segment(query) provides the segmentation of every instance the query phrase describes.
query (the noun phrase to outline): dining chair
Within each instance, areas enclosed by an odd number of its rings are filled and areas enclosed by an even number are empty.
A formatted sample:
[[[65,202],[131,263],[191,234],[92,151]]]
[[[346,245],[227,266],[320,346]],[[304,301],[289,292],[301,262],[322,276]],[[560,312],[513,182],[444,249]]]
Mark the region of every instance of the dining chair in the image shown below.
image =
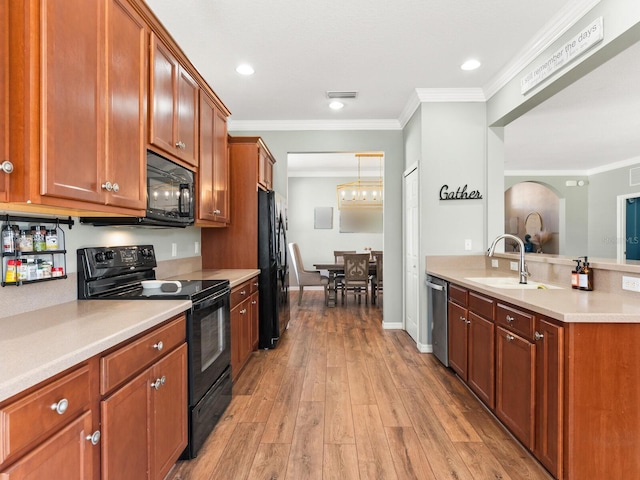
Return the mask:
[[[304,286],[324,286],[325,302],[326,306],[328,303],[328,285],[329,281],[328,277],[315,270],[305,270],[299,248],[297,243],[291,242],[288,245],[293,268],[299,288],[298,305],[301,305],[301,302]]]
[[[344,273],[336,273],[334,278],[336,295],[339,290],[342,293],[344,293]],[[354,250],[343,251],[341,250],[334,250],[334,262],[337,264],[344,264],[344,254],[352,254],[357,252]]]
[[[344,306],[345,297],[345,293],[349,291],[354,291],[354,299],[358,296],[358,303],[361,303],[361,297],[364,292],[365,298],[365,303],[368,303],[369,271],[369,264],[370,256],[367,252],[366,254],[344,254],[344,270],[345,274],[344,283],[344,288],[342,292],[342,303]]]
[[[383,251],[373,251],[372,253],[374,260],[376,263],[376,273],[372,276],[371,281],[371,290],[372,304],[376,304],[376,301],[379,295],[383,290]]]

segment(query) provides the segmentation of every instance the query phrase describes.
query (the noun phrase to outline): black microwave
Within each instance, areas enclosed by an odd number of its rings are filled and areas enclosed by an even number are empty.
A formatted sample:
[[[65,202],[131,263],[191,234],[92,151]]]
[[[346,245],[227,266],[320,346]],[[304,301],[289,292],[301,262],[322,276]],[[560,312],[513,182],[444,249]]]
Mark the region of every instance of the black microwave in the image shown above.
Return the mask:
[[[193,172],[153,152],[147,151],[147,204],[145,217],[81,217],[80,222],[100,226],[129,225],[167,227],[185,227],[194,224],[194,176]]]

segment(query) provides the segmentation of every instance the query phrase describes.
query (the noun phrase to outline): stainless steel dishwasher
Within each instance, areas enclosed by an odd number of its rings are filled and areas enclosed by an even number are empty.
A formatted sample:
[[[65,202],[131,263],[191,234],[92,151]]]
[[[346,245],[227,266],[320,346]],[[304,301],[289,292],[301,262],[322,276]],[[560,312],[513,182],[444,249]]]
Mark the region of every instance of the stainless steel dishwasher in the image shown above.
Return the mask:
[[[448,296],[448,282],[442,279],[427,274],[425,282],[427,287],[427,299],[428,306],[427,310],[428,320],[428,325],[431,325],[433,354],[446,366],[449,367],[448,356],[448,310],[447,306]]]

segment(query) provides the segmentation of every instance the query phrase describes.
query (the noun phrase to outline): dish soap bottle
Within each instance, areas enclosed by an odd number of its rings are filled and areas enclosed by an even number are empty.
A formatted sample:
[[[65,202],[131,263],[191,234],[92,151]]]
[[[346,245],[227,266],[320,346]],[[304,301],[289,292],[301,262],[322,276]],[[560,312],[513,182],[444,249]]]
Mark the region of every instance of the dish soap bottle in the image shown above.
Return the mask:
[[[581,260],[579,259],[575,259],[576,265],[575,270],[572,271],[571,276],[571,285],[573,289],[578,289],[580,285],[579,284],[580,276],[582,268],[581,265]]]
[[[580,258],[584,258],[583,266],[579,275],[579,286],[580,290],[584,290],[589,291],[593,290],[593,270],[589,266],[588,257],[586,256]]]

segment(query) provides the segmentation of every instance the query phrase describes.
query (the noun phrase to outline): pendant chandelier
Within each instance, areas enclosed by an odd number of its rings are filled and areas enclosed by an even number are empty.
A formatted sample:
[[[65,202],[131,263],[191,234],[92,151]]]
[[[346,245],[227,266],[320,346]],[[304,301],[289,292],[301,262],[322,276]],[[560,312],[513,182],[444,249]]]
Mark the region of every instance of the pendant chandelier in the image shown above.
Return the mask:
[[[338,209],[382,209],[383,205],[383,192],[382,163],[383,153],[359,153],[355,154],[358,164],[358,177],[357,181],[337,185],[337,195]],[[370,180],[361,180],[361,163],[363,159],[374,161],[378,159],[379,175]]]

